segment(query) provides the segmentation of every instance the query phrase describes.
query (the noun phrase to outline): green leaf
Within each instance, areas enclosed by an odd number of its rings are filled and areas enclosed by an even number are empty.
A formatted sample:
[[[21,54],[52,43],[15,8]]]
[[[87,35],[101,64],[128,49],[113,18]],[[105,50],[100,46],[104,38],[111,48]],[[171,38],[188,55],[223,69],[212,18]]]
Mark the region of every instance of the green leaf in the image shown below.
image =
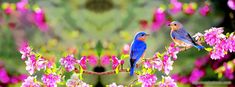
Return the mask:
[[[204,49],[207,51],[208,51],[208,52],[213,50],[213,49],[209,47]]]
[[[96,45],[96,51],[98,56],[100,56],[103,50],[103,46],[101,42],[102,41],[98,41]]]
[[[121,58],[121,60],[128,58],[129,58],[129,55],[122,55]]]
[[[218,78],[222,78],[223,74],[222,73],[218,73]]]
[[[82,79],[83,69],[80,65],[80,67],[79,71],[80,69],[79,73],[79,77],[82,81],[83,77]]]
[[[227,39],[230,35],[230,33],[226,33],[226,34]]]

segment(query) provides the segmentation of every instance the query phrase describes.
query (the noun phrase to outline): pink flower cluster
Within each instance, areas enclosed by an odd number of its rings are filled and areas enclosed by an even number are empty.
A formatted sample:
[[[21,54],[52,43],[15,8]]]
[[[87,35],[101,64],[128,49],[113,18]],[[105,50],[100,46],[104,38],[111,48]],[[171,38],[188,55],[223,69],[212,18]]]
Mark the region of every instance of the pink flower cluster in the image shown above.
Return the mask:
[[[125,87],[122,85],[118,85],[115,83],[113,83],[107,86],[108,87]]]
[[[187,4],[185,3],[183,6],[183,11],[185,14],[192,15],[195,13],[197,6],[197,4],[193,2]]]
[[[41,87],[39,83],[38,81],[37,83],[36,77],[32,77],[31,76],[27,77],[27,79],[25,79],[21,86],[22,87]]]
[[[91,56],[84,56],[79,60],[76,61],[80,64],[79,65],[84,69],[87,69],[86,63],[88,59],[88,63],[93,66],[95,66],[97,63],[97,57],[93,55],[89,55]]]
[[[162,81],[159,85],[159,87],[177,87],[177,85],[175,81],[174,82],[174,78],[173,80],[172,78],[168,76],[169,77],[162,77],[163,80],[164,78],[163,83]]]
[[[138,78],[138,82],[141,82],[142,83],[142,87],[153,87],[155,85],[157,78],[154,74],[145,74],[143,75],[139,75]]]
[[[153,20],[151,29],[153,30],[151,31],[157,31],[158,30],[165,24],[166,20],[166,15],[164,9],[160,8],[159,8],[155,10]]]
[[[45,70],[47,68],[52,68],[52,63],[47,60],[43,59],[45,58],[39,57],[41,58],[36,58],[36,55],[31,52],[32,51],[31,49],[28,45],[28,43],[23,43],[23,44],[19,50],[22,55],[21,59],[22,58],[23,60],[27,60],[25,61],[26,65],[26,70],[32,75],[35,71],[36,70],[44,69]]]
[[[61,65],[65,67],[66,71],[68,71],[69,72],[74,70],[75,68],[75,66],[74,66],[77,62],[73,55],[67,55],[67,56],[60,59],[60,61]]]
[[[202,16],[206,16],[210,11],[210,8],[208,4],[205,4],[203,7],[199,8],[199,12]]]
[[[116,69],[118,66],[119,65],[121,64],[121,60],[117,60],[119,59],[115,56],[112,56],[112,69]]]
[[[176,14],[182,10],[182,3],[177,0],[170,0],[170,7],[169,11],[173,14]]]
[[[61,79],[59,75],[54,74],[50,73],[52,74],[44,74],[41,79],[42,79],[42,82],[48,87],[57,87],[57,83],[60,82],[60,78]]]
[[[101,57],[101,65],[106,66],[110,64],[110,56],[106,55],[105,55]]]
[[[232,34],[231,33],[228,37],[227,35],[227,39],[226,37],[223,33],[223,28],[212,28],[210,29],[205,31],[204,38],[206,43],[210,45],[211,46],[213,46],[213,50],[211,52],[211,58],[214,59],[219,59],[223,57],[227,54],[228,50],[230,52],[235,52],[235,36]]]

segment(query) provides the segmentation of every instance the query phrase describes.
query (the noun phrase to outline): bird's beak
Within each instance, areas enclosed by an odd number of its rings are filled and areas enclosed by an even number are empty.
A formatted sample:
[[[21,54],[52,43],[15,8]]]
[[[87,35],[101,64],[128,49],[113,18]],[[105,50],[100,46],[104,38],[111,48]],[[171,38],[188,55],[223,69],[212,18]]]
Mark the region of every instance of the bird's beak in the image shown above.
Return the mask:
[[[150,36],[150,34],[146,34],[146,36]]]

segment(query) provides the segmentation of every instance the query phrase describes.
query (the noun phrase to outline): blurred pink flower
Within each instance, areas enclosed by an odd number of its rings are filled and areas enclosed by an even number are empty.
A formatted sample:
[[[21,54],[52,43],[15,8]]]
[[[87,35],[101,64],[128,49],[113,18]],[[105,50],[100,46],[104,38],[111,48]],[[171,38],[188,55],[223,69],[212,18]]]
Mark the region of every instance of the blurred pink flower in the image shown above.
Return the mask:
[[[172,42],[168,48],[167,53],[168,54],[175,60],[177,59],[177,54],[179,53],[180,49],[179,47],[175,47],[175,44],[173,43]]]
[[[228,0],[227,4],[230,9],[235,10],[235,0]]]
[[[116,56],[112,56],[112,69],[116,69],[118,65],[119,65],[121,61],[119,60],[118,59]]]
[[[213,48],[213,50],[212,50],[210,55],[211,59],[216,59],[214,60],[218,59],[223,58],[227,52],[224,48],[224,44],[227,44],[225,43],[221,43],[224,41],[222,41],[218,44],[216,44]]]
[[[39,58],[36,62],[36,68],[39,72],[40,69],[44,69],[44,71],[47,67],[48,63],[48,61],[43,58]]]
[[[163,68],[166,75],[168,75],[169,74],[171,70],[173,70],[172,64],[173,66],[173,61],[171,61],[170,57],[168,55],[164,55],[163,59],[164,57],[163,62]]]
[[[24,60],[29,56],[32,49],[30,48],[27,42],[23,42],[25,43],[22,43],[19,49],[20,53],[22,54],[21,59]]]
[[[183,11],[185,14],[192,15],[195,13],[197,6],[197,4],[193,2],[187,4],[186,2],[183,6]]]
[[[219,40],[223,38],[226,37],[222,34],[224,30],[222,29],[224,28],[217,28],[213,27],[210,29],[205,31],[204,38],[205,38],[205,42],[211,46],[215,45],[216,43],[220,43],[221,40]]]
[[[44,11],[42,9],[38,8],[34,13],[34,22],[39,29],[43,32],[46,32],[48,29],[48,25],[47,25]]]
[[[182,10],[182,3],[177,0],[170,0],[170,7],[169,12],[173,14],[176,14]]]
[[[12,12],[13,11],[15,10],[13,7],[14,4],[8,3],[4,3],[2,4],[3,8],[3,9],[5,13],[5,14],[10,15]]]
[[[232,33],[227,39],[227,43],[226,41],[227,44],[226,44],[229,51],[231,52],[235,52],[235,37]]]
[[[155,85],[157,78],[154,74],[146,74],[144,75],[139,75],[138,78],[138,82],[141,82],[142,83],[142,87],[153,87]]]
[[[65,67],[66,71],[68,71],[69,72],[74,70],[75,68],[75,66],[74,66],[77,62],[73,55],[67,55],[67,56],[60,59],[60,61],[61,65]]]
[[[41,79],[42,81],[45,85],[45,86],[50,87],[57,87],[57,83],[60,82],[60,76],[55,74],[44,74]]]
[[[128,44],[126,44],[124,45],[122,50],[123,54],[128,54],[129,53],[130,45]]]
[[[86,62],[86,56],[82,56],[80,60],[77,60],[77,61],[82,68],[86,70],[87,69]]]
[[[29,76],[29,77],[26,78],[28,79],[25,79],[21,86],[22,87],[41,87],[39,83],[39,82],[36,81],[36,77]]]
[[[194,63],[196,68],[200,68],[206,64],[209,60],[207,59],[209,59],[207,55],[206,57],[199,58],[198,57]]]
[[[101,59],[101,63],[104,67],[105,66],[110,64],[110,56],[105,55],[105,57],[104,55]]]
[[[225,67],[224,76],[229,79],[232,80],[234,77],[233,73],[235,72],[233,71],[231,66],[230,66],[226,63],[224,63],[223,66]]]
[[[27,6],[28,4],[28,0],[20,0],[20,1],[16,3],[16,7],[18,11],[23,12],[27,11],[28,10]]]
[[[152,24],[150,25],[152,26],[151,29],[153,32],[158,30],[165,24],[166,20],[166,15],[164,9],[160,8],[159,8],[155,10]]]
[[[36,66],[36,59],[35,55],[30,55],[27,61],[25,61],[26,65],[26,69],[29,73],[31,75],[35,72]]]
[[[199,68],[194,68],[189,78],[189,81],[192,83],[197,81],[201,79],[199,78],[201,78],[205,75],[205,71],[203,70],[197,69]]]
[[[150,61],[148,61],[148,60],[144,62],[144,66],[145,68],[158,69],[159,71],[162,70],[163,66],[163,65],[162,61],[158,58],[156,58]]]
[[[199,11],[202,16],[206,16],[210,11],[210,8],[208,4],[205,4],[203,7],[199,8]]]
[[[13,84],[15,84],[19,82],[20,80],[19,81],[17,76],[13,76],[10,78],[10,82]]]
[[[88,62],[91,66],[95,66],[97,63],[97,57],[93,55],[91,55],[87,57],[88,61]]]
[[[0,82],[4,83],[8,83],[10,81],[10,77],[9,77],[5,68],[0,68]]]
[[[168,76],[169,77],[163,77],[162,75],[162,79],[164,79],[159,85],[159,87],[177,87],[176,81],[175,83],[173,78],[172,80],[172,78]],[[164,81],[164,82],[163,83],[163,81]]]

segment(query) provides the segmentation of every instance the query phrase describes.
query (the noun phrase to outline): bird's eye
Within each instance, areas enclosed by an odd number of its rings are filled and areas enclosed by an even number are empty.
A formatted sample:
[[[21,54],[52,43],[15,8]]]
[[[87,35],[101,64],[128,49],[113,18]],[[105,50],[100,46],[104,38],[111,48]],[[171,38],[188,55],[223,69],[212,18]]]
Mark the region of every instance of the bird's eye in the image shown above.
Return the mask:
[[[143,34],[140,36],[144,36],[144,34]]]
[[[176,24],[173,25],[176,26]]]

